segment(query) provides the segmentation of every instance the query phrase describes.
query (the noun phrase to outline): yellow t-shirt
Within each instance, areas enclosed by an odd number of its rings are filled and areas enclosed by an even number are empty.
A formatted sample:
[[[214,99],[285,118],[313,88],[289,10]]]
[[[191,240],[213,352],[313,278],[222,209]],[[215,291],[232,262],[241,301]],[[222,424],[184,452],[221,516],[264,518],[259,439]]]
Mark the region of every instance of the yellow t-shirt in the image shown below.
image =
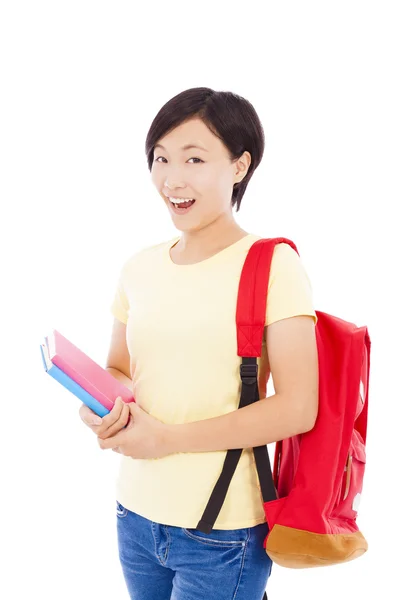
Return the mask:
[[[260,236],[250,234],[209,258],[195,264],[177,265],[170,259],[169,250],[180,237],[141,250],[129,258],[123,265],[111,309],[113,315],[127,325],[127,344],[131,359],[132,392],[138,403],[149,413],[164,423],[179,424],[212,418],[235,410],[239,407],[241,382],[239,371],[241,359],[237,354],[236,327],[235,317],[239,280],[248,249]],[[159,459],[133,459],[122,455],[117,483],[117,500],[127,508],[152,521],[185,528],[196,528],[222,469],[226,451],[195,453],[178,453]],[[266,325],[282,319],[298,315],[316,316],[313,306],[310,282],[297,253],[288,244],[279,244],[275,249],[271,266],[266,314]],[[244,449],[221,511],[214,526],[215,529],[235,529],[255,526],[265,521],[262,498],[252,449]],[[265,350],[265,331],[262,356],[258,359],[260,397],[266,397]]]

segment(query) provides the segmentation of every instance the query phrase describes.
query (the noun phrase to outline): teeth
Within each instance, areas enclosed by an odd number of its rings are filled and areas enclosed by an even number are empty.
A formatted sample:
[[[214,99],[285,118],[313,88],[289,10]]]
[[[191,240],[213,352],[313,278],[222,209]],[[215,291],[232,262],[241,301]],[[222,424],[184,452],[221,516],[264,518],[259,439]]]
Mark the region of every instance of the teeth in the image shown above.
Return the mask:
[[[178,204],[183,203],[188,201],[192,201],[193,199],[188,198],[186,199],[170,197],[169,198],[174,204]]]

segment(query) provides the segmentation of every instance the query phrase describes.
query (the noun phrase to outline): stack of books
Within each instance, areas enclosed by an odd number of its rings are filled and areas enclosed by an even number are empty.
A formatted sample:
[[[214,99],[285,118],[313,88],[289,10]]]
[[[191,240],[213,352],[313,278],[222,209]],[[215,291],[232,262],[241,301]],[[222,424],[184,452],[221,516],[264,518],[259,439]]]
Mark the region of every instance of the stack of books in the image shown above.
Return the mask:
[[[48,335],[40,346],[45,371],[90,408],[94,412],[101,417],[109,413],[114,405],[116,399],[119,395],[125,403],[135,401],[131,390],[123,384],[55,329]]]

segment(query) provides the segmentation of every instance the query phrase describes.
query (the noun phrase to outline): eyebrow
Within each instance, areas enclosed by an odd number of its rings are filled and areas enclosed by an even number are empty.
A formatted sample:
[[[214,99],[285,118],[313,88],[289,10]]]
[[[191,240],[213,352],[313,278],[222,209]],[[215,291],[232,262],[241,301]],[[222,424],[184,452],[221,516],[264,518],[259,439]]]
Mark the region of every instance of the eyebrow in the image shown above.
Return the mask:
[[[182,147],[181,150],[186,150],[194,148],[202,150],[206,152],[208,152],[206,149],[200,146],[192,144],[187,144]],[[166,151],[165,147],[164,147],[160,144],[156,144],[158,145],[155,145],[154,149],[158,147],[165,151]]]

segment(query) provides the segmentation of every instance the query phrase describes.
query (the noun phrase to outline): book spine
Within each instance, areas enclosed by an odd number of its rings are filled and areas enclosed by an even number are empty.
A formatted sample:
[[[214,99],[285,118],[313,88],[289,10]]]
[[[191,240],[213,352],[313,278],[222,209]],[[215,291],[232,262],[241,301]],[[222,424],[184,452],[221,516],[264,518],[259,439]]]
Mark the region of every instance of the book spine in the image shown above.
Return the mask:
[[[96,399],[104,406],[111,411],[114,405],[115,399],[120,395],[124,402],[130,402],[134,400],[131,390],[113,376],[60,333],[54,329],[52,335],[48,338],[49,357],[52,363],[60,369]]]
[[[94,412],[99,416],[102,417],[111,412],[105,407],[89,393],[54,364],[48,369],[46,369],[48,374],[52,377],[78,398]],[[43,352],[41,348],[43,361],[44,361]]]

